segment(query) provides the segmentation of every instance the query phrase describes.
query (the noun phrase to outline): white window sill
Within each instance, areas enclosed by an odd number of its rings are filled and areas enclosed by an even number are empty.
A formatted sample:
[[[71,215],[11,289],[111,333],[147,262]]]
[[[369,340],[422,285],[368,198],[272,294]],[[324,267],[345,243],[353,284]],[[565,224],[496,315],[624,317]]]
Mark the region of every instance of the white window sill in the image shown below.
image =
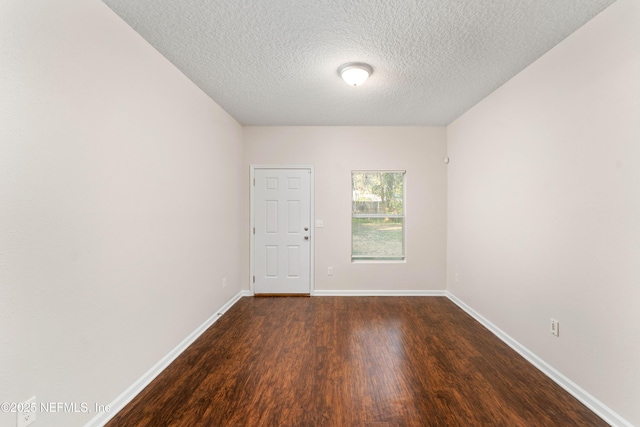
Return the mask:
[[[356,264],[405,264],[406,262],[406,258],[403,260],[363,260],[353,259],[352,258],[351,263]]]

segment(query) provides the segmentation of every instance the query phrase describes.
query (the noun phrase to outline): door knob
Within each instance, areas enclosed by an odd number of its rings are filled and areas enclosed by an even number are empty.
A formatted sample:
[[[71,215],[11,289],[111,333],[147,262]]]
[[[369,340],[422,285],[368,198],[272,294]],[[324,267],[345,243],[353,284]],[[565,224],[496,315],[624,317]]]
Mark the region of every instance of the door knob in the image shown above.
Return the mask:
[[[308,231],[308,229],[310,228],[306,227],[305,226],[304,231]]]
[[[304,236],[305,241],[306,240],[309,240],[309,236]]]

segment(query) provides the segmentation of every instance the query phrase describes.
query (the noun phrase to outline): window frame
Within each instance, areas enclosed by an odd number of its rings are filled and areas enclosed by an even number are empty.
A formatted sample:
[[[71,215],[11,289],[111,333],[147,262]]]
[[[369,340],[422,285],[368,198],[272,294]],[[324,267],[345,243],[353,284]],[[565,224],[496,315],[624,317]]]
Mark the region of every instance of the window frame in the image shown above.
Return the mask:
[[[351,194],[350,198],[351,214],[351,263],[399,263],[406,262],[407,255],[406,252],[406,193],[406,170],[351,170]],[[402,214],[355,214],[353,208],[354,183],[353,176],[358,173],[376,173],[380,174],[389,173],[397,173],[402,174]],[[354,237],[353,218],[402,218],[402,256],[386,256],[382,257],[368,256],[354,256],[353,249]]]

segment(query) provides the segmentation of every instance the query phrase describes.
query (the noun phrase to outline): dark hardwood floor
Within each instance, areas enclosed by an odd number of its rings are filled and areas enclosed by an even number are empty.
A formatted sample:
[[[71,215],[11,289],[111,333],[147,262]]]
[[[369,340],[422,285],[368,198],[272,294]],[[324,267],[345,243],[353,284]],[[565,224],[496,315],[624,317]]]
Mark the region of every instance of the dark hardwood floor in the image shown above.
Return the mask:
[[[535,368],[445,297],[355,297],[255,298],[245,297],[240,300],[111,421],[108,426],[402,426],[603,426],[607,424]]]

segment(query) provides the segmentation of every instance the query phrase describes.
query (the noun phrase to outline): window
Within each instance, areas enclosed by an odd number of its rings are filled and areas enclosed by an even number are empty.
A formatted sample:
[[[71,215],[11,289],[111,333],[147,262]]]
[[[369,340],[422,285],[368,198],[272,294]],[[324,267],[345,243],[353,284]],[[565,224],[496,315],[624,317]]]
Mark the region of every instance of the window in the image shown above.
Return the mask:
[[[404,226],[405,222],[404,210],[404,193],[405,171],[352,171],[352,261],[363,260],[405,260]]]

